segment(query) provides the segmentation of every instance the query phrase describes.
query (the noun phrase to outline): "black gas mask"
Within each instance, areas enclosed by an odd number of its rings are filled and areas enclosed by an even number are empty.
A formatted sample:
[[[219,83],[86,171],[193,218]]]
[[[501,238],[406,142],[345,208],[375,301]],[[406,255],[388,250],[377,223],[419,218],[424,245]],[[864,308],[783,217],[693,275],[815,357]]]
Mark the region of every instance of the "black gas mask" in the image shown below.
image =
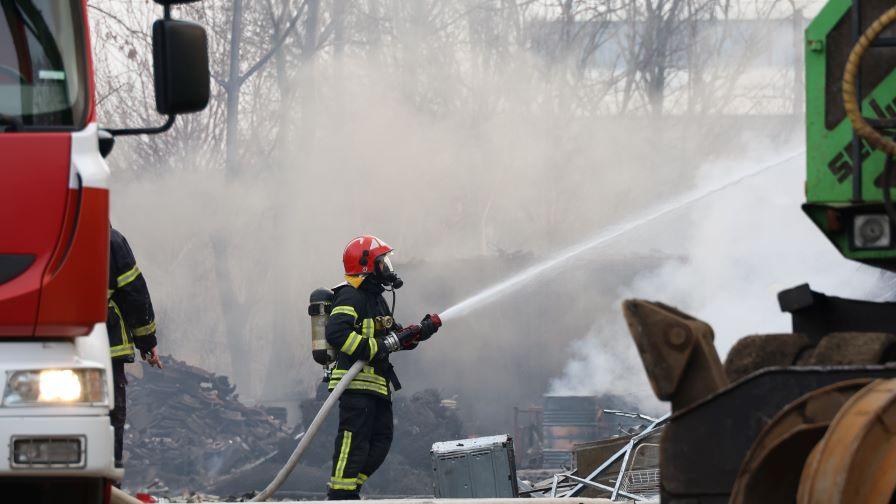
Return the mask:
[[[379,283],[385,287],[390,287],[393,289],[400,289],[403,285],[403,281],[396,273],[389,257],[391,252],[376,257],[373,278]]]

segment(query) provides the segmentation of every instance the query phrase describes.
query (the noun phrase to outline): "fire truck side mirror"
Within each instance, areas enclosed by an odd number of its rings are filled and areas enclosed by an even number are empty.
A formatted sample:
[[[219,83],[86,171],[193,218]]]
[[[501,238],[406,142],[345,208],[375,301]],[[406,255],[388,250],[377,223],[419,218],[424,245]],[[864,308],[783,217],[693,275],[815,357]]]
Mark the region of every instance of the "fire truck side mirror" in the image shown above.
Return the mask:
[[[208,104],[210,93],[210,80],[207,33],[202,26],[192,22],[167,18],[157,20],[153,26],[153,52],[156,108],[159,113],[169,115],[197,112],[203,110]]]

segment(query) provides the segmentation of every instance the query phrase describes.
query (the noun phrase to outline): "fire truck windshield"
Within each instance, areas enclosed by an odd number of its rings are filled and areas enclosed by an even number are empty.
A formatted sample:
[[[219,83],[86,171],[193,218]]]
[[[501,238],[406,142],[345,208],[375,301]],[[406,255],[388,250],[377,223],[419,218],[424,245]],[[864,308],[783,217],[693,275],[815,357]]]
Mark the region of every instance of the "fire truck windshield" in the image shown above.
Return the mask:
[[[86,119],[88,89],[85,73],[85,50],[84,43],[86,24],[83,19],[81,2],[77,0],[0,0],[0,131],[55,129],[80,129]]]

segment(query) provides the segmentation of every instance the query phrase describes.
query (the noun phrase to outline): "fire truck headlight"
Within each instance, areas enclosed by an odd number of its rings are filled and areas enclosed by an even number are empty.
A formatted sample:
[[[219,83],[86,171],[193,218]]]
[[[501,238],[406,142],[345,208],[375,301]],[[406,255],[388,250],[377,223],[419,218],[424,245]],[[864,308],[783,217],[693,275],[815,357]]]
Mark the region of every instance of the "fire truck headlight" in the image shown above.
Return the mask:
[[[14,371],[8,373],[3,400],[3,406],[52,405],[93,404],[107,404],[107,398],[104,370],[100,369],[48,369],[44,370]]]

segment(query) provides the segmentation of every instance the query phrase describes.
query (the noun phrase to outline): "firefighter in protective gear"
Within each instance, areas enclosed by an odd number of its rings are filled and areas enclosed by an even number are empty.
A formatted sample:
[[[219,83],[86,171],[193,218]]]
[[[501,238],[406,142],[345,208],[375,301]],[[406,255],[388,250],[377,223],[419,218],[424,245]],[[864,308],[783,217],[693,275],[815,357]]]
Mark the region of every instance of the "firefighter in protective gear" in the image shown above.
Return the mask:
[[[125,389],[127,382],[124,369],[124,364],[135,360],[135,348],[140,351],[142,358],[152,366],[162,368],[157,352],[156,325],[152,303],[145,280],[137,265],[133,254],[125,237],[114,228],[110,228],[110,271],[108,293],[107,328],[112,359],[114,390],[114,408],[110,414],[115,436],[114,456],[117,468],[122,466],[124,428],[126,417],[126,400]]]
[[[389,360],[390,352],[415,348],[419,342],[429,338],[438,327],[428,322],[404,328],[394,322],[391,311],[382,294],[386,289],[395,289],[404,284],[393,268],[389,256],[394,250],[375,236],[361,236],[350,242],[345,249],[343,256],[346,283],[334,289],[335,296],[326,329],[326,340],[338,353],[328,386],[331,391],[356,360],[365,360],[369,362],[350,383],[340,399],[338,434],[336,438],[331,476],[328,486],[329,500],[359,499],[360,488],[385,460],[392,442],[393,430],[391,391],[402,388]]]

